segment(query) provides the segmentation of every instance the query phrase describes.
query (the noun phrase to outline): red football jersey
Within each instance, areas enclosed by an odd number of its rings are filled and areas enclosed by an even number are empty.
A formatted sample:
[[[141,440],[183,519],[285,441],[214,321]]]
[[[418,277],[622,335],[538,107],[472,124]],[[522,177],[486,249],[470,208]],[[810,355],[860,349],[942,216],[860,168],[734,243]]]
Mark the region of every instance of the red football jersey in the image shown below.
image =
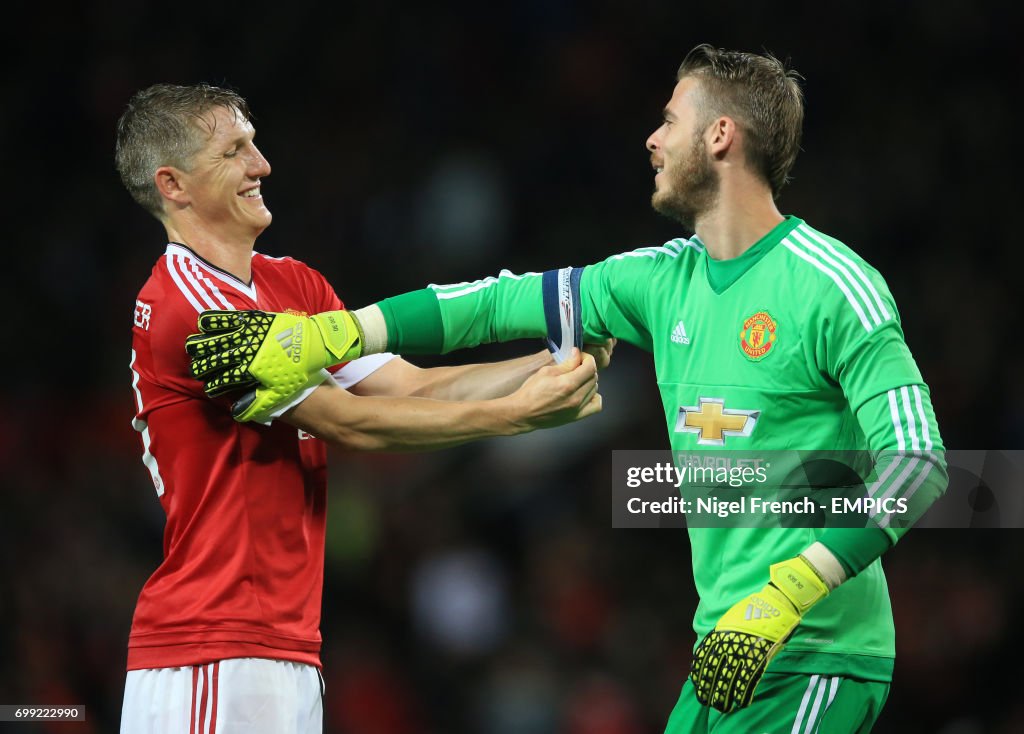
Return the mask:
[[[200,383],[189,375],[184,339],[197,331],[197,314],[204,309],[255,309],[315,313],[344,307],[323,276],[297,260],[253,254],[250,285],[204,261],[184,245],[171,242],[139,294],[135,306],[131,368],[137,412],[133,425],[142,436],[143,458],[167,517],[162,563],[145,584],[138,600],[129,641],[128,670],[195,665],[228,658],[261,657],[320,665],[320,619],[324,558],[326,483],[326,448],[323,442],[278,420],[269,426],[237,423],[230,415],[230,399],[209,400]],[[345,364],[334,376],[343,386],[355,383],[388,360],[369,358]]]

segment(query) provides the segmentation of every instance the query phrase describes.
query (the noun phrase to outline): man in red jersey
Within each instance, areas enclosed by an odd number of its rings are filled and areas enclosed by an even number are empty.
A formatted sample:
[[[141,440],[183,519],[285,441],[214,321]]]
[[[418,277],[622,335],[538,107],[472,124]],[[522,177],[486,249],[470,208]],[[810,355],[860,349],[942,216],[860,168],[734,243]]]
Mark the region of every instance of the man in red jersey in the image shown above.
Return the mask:
[[[236,93],[215,87],[156,85],[134,95],[118,124],[116,162],[124,184],[135,199],[165,226],[169,243],[135,301],[131,369],[137,412],[133,425],[141,435],[144,461],[167,516],[163,562],[147,581],[138,600],[129,641],[121,732],[262,732],[305,734],[322,731],[319,622],[323,581],[326,483],[326,440],[355,449],[423,449],[449,446],[481,437],[514,434],[575,420],[600,411],[594,358],[576,353],[556,367],[545,353],[489,365],[420,369],[389,353],[343,363],[260,423],[239,423],[232,419],[230,398],[207,399],[201,383],[191,377],[184,343],[204,309],[322,312],[344,308],[324,276],[298,261],[254,253],[255,238],[272,222],[260,188],[271,167],[253,143],[254,131],[246,102]]]

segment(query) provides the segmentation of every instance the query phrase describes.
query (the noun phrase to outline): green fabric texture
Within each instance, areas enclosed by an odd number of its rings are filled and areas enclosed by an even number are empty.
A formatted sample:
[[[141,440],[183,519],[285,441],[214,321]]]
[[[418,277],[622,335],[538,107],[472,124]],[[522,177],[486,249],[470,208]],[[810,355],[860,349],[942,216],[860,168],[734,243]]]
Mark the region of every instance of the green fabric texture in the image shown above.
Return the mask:
[[[828,528],[820,538],[820,542],[828,548],[841,564],[848,577],[858,574],[888,550],[893,545],[890,537],[880,528]]]
[[[386,299],[378,303],[386,323],[388,334],[388,350],[402,354],[440,354],[443,349],[444,334],[441,313],[437,299],[432,290],[424,289]]]
[[[868,734],[876,722],[888,696],[890,685],[885,682],[859,680],[852,676],[842,677],[826,673],[803,675],[782,675],[770,673],[765,674],[755,694],[754,704],[749,708],[725,714],[699,704],[694,694],[692,682],[687,678],[665,729],[665,734],[785,734],[808,732],[815,734]]]
[[[946,479],[942,444],[928,392],[903,336],[896,307],[883,278],[853,250],[795,217],[787,217],[735,263],[711,263],[700,241],[682,239],[618,254],[585,268],[580,283],[580,308],[585,342],[614,337],[652,353],[671,448],[676,451],[861,451],[878,457],[879,483],[868,488],[876,496],[913,497],[925,507],[944,490]],[[765,586],[771,564],[796,556],[817,540],[825,539],[852,577],[810,610],[768,670],[777,672],[845,674],[872,680],[889,680],[895,649],[890,599],[878,554],[907,531],[881,522],[880,529],[859,539],[833,528],[690,528],[694,580],[700,599],[693,623],[698,643],[734,603]],[[490,342],[545,335],[540,274],[514,275],[505,271],[497,278],[433,288],[444,325],[444,351]],[[403,339],[416,321],[401,318]]]

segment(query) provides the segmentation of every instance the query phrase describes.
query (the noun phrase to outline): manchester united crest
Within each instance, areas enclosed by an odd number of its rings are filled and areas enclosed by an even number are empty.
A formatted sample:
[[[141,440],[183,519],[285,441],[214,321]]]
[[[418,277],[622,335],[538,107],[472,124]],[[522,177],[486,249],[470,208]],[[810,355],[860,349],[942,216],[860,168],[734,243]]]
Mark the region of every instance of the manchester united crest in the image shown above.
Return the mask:
[[[777,338],[777,324],[773,317],[766,311],[761,310],[755,313],[744,321],[740,334],[740,347],[745,355],[751,360],[758,361],[762,359],[771,352],[775,345]]]

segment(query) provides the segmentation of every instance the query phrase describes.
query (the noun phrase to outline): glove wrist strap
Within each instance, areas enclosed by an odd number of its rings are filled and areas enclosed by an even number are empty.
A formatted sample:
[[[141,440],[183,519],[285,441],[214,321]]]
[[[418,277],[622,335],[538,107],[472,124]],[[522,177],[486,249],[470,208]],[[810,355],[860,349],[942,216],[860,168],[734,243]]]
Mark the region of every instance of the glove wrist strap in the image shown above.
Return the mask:
[[[814,567],[804,557],[799,556],[773,565],[769,568],[771,583],[783,593],[793,604],[801,615],[829,593],[829,588]]]
[[[317,314],[311,317],[312,322],[319,328],[327,354],[327,359],[325,367],[331,366],[358,358],[362,351],[363,337],[360,326],[348,311],[340,310]]]

